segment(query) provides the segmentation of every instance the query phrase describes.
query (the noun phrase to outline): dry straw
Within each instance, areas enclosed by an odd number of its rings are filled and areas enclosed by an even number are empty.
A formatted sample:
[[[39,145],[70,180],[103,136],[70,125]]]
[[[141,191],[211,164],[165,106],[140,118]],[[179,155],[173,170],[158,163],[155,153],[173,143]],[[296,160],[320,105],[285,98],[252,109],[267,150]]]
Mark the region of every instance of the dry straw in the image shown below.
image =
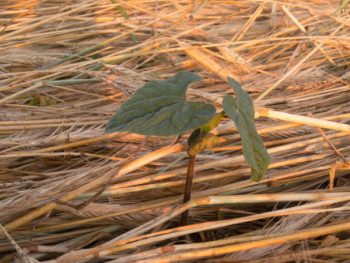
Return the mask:
[[[14,258],[30,262],[82,262],[97,258],[104,262],[197,262],[290,262],[301,260],[313,262],[344,262],[349,259],[349,180],[348,176],[350,143],[349,81],[350,41],[347,1],[304,0],[292,1],[158,1],[154,0],[108,1],[17,1],[0,2],[0,198],[0,262],[13,262]],[[104,125],[131,94],[149,80],[166,78],[183,69],[198,72],[204,80],[189,89],[189,99],[211,101],[219,105],[223,96],[232,91],[226,82],[228,76],[237,79],[254,98],[257,125],[272,158],[267,176],[259,182],[251,182],[249,171],[242,156],[240,139],[234,127],[224,119],[215,132],[222,138],[220,144],[197,156],[192,201],[181,205],[187,160],[184,156],[186,135],[174,145],[174,138],[155,138],[123,133],[104,134]],[[189,226],[178,227],[179,214],[190,209]]]

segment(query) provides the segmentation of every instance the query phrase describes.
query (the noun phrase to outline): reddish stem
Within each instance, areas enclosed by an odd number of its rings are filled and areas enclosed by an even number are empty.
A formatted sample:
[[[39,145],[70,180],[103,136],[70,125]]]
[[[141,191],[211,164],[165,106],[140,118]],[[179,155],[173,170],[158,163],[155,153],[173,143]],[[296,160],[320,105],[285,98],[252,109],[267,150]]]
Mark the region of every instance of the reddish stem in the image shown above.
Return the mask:
[[[184,195],[183,203],[184,203],[188,202],[191,198],[192,187],[194,174],[194,168],[196,156],[191,156],[193,157],[189,157],[188,164],[188,166],[186,180]],[[180,225],[182,226],[187,225],[188,215],[189,211],[187,209],[186,211],[182,213],[181,218]]]

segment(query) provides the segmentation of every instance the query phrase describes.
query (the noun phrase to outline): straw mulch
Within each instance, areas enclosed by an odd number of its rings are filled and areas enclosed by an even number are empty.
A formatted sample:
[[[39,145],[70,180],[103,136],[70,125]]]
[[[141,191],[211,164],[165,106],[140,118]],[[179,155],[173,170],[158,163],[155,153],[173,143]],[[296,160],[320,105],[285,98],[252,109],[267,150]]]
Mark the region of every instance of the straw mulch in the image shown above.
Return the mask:
[[[350,262],[350,179],[349,174],[350,136],[350,75],[348,70],[350,61],[350,19],[346,1],[313,0],[283,1],[244,0],[236,1],[180,1],[132,0],[128,1],[64,0],[5,0],[0,3],[0,262],[22,261],[27,262],[191,262]],[[190,87],[188,94],[191,100],[210,101],[220,107],[222,96],[232,92],[225,79],[228,75],[237,79],[255,100],[255,107],[295,114],[288,122],[266,115],[257,119],[257,125],[272,159],[268,173],[261,182],[250,181],[250,171],[242,156],[240,139],[235,128],[226,118],[216,130],[224,142],[198,156],[192,202],[181,204],[187,161],[185,150],[186,135],[174,145],[174,138],[160,138],[121,133],[105,134],[104,127],[123,102],[150,79],[164,79],[184,69],[198,73],[205,80]],[[189,226],[178,227],[179,214],[190,208]],[[309,117],[310,125],[305,125],[300,116]],[[329,177],[330,171],[336,172],[336,177]]]

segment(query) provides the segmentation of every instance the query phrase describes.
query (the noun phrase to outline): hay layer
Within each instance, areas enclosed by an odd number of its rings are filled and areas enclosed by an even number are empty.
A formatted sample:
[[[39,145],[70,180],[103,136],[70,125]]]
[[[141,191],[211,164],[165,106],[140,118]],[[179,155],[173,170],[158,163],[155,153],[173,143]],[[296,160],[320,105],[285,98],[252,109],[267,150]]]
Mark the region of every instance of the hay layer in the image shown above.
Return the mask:
[[[180,1],[132,0],[128,1],[64,0],[26,0],[0,1],[0,224],[0,262],[12,262],[15,257],[27,262],[84,262],[95,258],[104,262],[261,262],[348,262],[350,255],[349,223],[350,193],[349,169],[350,93],[349,83],[350,39],[350,20],[346,1],[311,0],[285,1],[224,1]],[[258,118],[257,125],[273,161],[267,175],[261,182],[251,182],[249,169],[243,160],[239,136],[229,120],[223,120],[217,130],[223,143],[197,157],[192,201],[182,206],[181,199],[186,171],[185,137],[173,145],[174,138],[156,138],[122,133],[104,134],[105,124],[125,100],[148,80],[166,78],[183,69],[194,71],[205,79],[189,89],[189,99],[212,102],[220,108],[221,98],[232,91],[226,82],[227,75],[237,79],[255,100]],[[179,214],[190,208],[190,226],[178,227]]]

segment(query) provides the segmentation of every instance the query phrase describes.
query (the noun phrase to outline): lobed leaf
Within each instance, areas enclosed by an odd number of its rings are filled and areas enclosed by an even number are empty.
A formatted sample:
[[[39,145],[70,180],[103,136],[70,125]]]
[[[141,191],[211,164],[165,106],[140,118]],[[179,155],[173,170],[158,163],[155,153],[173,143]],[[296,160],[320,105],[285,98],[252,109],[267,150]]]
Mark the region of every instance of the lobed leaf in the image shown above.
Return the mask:
[[[177,135],[192,129],[196,129],[209,121],[215,114],[215,108],[213,105],[201,102],[189,102],[185,100],[188,85],[202,79],[197,75],[187,71],[182,71],[167,80],[155,80],[151,81],[138,90],[130,99],[123,104],[118,112],[108,123],[106,129],[107,132],[125,131],[146,135],[155,135],[162,136]]]
[[[236,98],[230,95],[226,95],[223,100],[223,107],[225,112],[235,124],[240,134],[242,142],[243,152],[246,161],[251,168],[251,177],[253,181],[260,181],[265,174],[270,163],[270,158],[264,146],[261,138],[257,132],[254,119],[254,113],[253,102],[250,96],[243,90],[238,82],[229,77],[228,81],[235,91]]]

